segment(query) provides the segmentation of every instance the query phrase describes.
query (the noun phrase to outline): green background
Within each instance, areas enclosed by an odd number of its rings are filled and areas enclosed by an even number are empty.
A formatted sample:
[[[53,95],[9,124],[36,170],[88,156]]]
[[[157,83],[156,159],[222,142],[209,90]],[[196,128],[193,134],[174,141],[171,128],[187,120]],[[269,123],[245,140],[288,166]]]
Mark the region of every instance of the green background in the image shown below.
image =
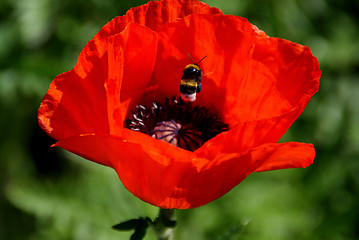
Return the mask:
[[[221,9],[225,13],[244,17],[271,36],[280,37],[309,46],[321,64],[322,75],[320,90],[312,99],[305,111],[280,141],[297,141],[314,143],[317,153],[314,164],[305,169],[293,169],[253,174],[222,198],[197,209],[176,211],[178,225],[175,229],[175,240],[204,239],[213,240],[228,239],[267,240],[324,239],[328,240],[359,239],[359,85],[359,2],[354,0],[255,0],[211,0],[206,2]],[[129,239],[131,232],[115,232],[110,226],[125,220],[142,216],[154,217],[158,209],[135,198],[124,188],[113,170],[96,164],[59,149],[49,147],[54,141],[37,127],[36,111],[52,79],[57,75],[72,68],[81,50],[106,22],[118,15],[123,15],[130,8],[145,3],[145,1],[89,0],[1,0],[0,5],[0,194],[0,239],[62,240]],[[154,239],[153,233],[149,231],[146,239]]]

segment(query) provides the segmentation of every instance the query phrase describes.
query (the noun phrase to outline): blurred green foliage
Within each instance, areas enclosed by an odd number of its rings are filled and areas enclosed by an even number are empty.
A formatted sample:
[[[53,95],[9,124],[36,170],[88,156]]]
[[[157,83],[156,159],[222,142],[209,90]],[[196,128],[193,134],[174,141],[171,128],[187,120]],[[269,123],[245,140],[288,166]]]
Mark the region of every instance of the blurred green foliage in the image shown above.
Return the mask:
[[[224,13],[243,16],[271,36],[284,38],[309,46],[318,58],[323,72],[320,90],[309,104],[304,113],[295,123],[281,141],[299,141],[315,143],[317,156],[313,165],[305,169],[295,169],[253,174],[224,197],[198,209],[176,211],[178,225],[175,229],[176,239],[220,240],[225,239],[264,239],[268,240],[303,239],[351,240],[359,238],[359,72],[359,2],[355,0],[255,0],[208,0],[209,5],[221,8]],[[36,110],[51,81],[57,74],[72,69],[81,50],[106,22],[118,15],[123,15],[129,8],[145,3],[145,1],[85,0],[74,1],[66,0],[5,0],[0,2],[0,164],[0,239],[49,239],[53,240],[84,239],[129,239],[130,234],[113,231],[110,227],[122,221],[141,216],[155,217],[157,209],[135,198],[124,188],[113,170],[82,159],[59,149],[49,147],[53,142],[37,125]],[[146,239],[155,239],[150,230]]]

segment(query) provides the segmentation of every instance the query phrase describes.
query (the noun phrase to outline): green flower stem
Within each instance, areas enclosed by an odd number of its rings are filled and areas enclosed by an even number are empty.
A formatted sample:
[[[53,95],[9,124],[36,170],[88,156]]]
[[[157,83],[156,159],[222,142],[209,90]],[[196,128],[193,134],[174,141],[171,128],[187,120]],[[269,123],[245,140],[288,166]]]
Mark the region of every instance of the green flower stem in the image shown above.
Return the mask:
[[[174,209],[164,209],[160,208],[159,213],[159,214],[152,224],[152,226],[158,239],[161,240],[173,240],[173,228],[175,227],[176,223],[174,219]]]

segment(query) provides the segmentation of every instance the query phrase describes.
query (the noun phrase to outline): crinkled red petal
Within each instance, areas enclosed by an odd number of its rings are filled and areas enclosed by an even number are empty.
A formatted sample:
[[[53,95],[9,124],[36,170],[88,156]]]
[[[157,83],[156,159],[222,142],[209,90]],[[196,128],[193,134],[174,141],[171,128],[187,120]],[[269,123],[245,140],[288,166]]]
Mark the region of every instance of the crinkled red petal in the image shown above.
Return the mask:
[[[309,48],[283,39],[264,37],[259,37],[256,42],[253,55],[253,59],[262,63],[266,67],[267,71],[271,73],[276,80],[276,87],[281,96],[288,101],[291,105],[296,106],[300,105],[304,108],[307,104],[311,96],[319,90],[319,80],[321,73],[317,58],[313,56]]]
[[[73,137],[59,141],[56,145],[68,150],[93,161],[113,167],[118,174],[125,187],[136,196],[149,203],[164,208],[194,208],[208,203],[220,197],[237,185],[247,176],[254,171],[272,170],[281,168],[304,167],[311,163],[315,155],[312,145],[297,143],[269,144],[263,145],[246,153],[238,154],[227,154],[219,156],[212,161],[200,158],[179,148],[174,156],[172,147],[162,142],[157,140],[158,144],[154,145],[148,140],[141,144],[114,136],[85,135]],[[151,150],[161,148],[161,152]]]
[[[200,148],[196,150],[196,155],[206,158],[211,159],[215,158],[216,154],[223,153],[233,153],[249,151],[251,149],[259,146],[263,144],[277,142],[282,136],[302,110],[299,106],[290,111],[282,115],[270,118],[243,122],[228,131],[224,132],[209,140]]]
[[[107,117],[106,96],[106,92],[104,87],[104,83],[108,76],[107,41],[96,41],[91,40],[82,51],[78,59],[76,66],[70,71],[57,76],[51,84],[47,93],[44,97],[38,112],[39,125],[52,137],[56,139],[62,139],[67,137],[84,133],[109,133],[109,126]]]
[[[164,24],[189,15],[194,13],[203,14],[223,14],[218,8],[210,7],[205,3],[195,0],[163,0],[161,1],[151,1],[144,5],[138,7],[132,8],[123,16],[119,16],[113,19],[111,22],[107,23],[95,37],[95,39],[99,39],[106,38],[115,34],[119,33],[124,30],[129,23],[134,22],[138,23],[151,29],[156,30]]]
[[[269,155],[264,153],[272,150],[270,149],[275,145],[271,144],[263,145],[260,147],[265,155],[263,158],[261,155],[262,154],[259,150],[257,157],[261,163],[255,170],[255,172],[259,172],[275,170],[281,169],[298,168],[304,168],[312,164],[316,154],[314,148],[312,144],[299,143],[295,142],[284,143],[276,144],[276,146],[280,145],[281,147],[277,149]]]
[[[204,74],[202,84],[204,89],[198,95],[196,103],[209,108],[220,115],[226,123],[230,124],[232,130],[217,139],[217,149],[225,147],[233,152],[258,146],[264,143],[275,142],[280,138],[294,121],[301,113],[313,94],[318,90],[320,72],[318,63],[310,51],[302,46],[284,40],[279,44],[274,43],[274,47],[263,47],[263,42],[274,41],[275,39],[267,37],[246,20],[240,17],[220,15],[192,15],[174,22],[165,24],[158,32],[159,36],[158,53],[152,81],[154,90],[147,101],[178,94],[178,83],[185,66],[191,62],[186,53],[198,60],[204,56],[208,56],[200,64]],[[275,61],[282,62],[277,66],[279,73],[282,69],[288,76],[287,82],[272,71],[272,65]],[[290,72],[284,61],[293,68],[294,73],[299,69],[303,71],[295,80],[291,78],[296,76]],[[293,102],[293,97],[283,93],[285,86],[290,87],[292,94],[296,96],[297,100]],[[267,62],[259,58],[259,49],[268,57]],[[223,146],[223,142],[231,143],[230,146]],[[227,39],[237,39],[229,44]],[[294,89],[301,89],[295,94]],[[207,148],[203,147],[202,151],[206,152]],[[270,63],[271,55],[274,60]]]
[[[86,133],[108,133],[112,129],[116,129],[119,124],[120,120],[123,116],[122,112],[126,110],[126,106],[118,113],[120,116],[116,122],[112,119],[116,107],[109,106],[110,113],[107,113],[106,100],[106,93],[103,83],[108,78],[107,67],[112,75],[111,68],[116,67],[122,69],[120,65],[108,65],[108,45],[107,38],[122,32],[129,23],[136,22],[152,29],[156,29],[165,23],[192,13],[200,13],[223,14],[219,9],[210,7],[206,4],[195,0],[165,0],[163,1],[152,1],[145,5],[130,9],[126,15],[116,18],[103,27],[99,33],[87,44],[81,53],[77,63],[73,70],[57,76],[51,85],[47,94],[43,100],[38,113],[39,125],[55,139],[60,139],[75,135]],[[120,58],[118,55],[114,63],[119,64]],[[136,68],[135,64],[129,65],[126,61],[127,66]],[[111,127],[110,127],[106,116],[110,116],[109,120]],[[155,51],[156,47],[148,49]],[[137,66],[138,70],[144,64]],[[136,41],[130,41],[134,45]],[[75,101],[80,98],[82,101]],[[154,55],[150,54],[150,58]],[[113,44],[109,47],[114,47]],[[115,74],[122,74],[118,72]]]
[[[158,92],[153,95],[169,96],[178,94],[179,90],[179,83],[185,66],[191,62],[186,53],[190,54],[192,58],[195,62],[207,56],[200,64],[200,66],[204,74],[202,82],[203,87],[201,93],[197,94],[197,104],[211,108],[214,112],[222,115],[224,121],[228,123],[235,111],[232,111],[232,107],[235,102],[241,87],[238,83],[248,75],[251,53],[253,47],[255,42],[255,37],[253,29],[247,20],[239,17],[220,15],[191,15],[174,22],[165,24],[162,29],[158,29],[159,38],[157,58],[153,76],[153,82],[156,82],[160,87]]]
[[[107,92],[108,116],[110,127],[110,133],[115,134],[121,131],[127,113],[131,111],[140,101],[150,81],[154,66],[156,57],[157,45],[157,34],[149,29],[136,23],[130,23],[124,31],[109,38],[109,67],[108,72],[109,76],[105,84]]]
[[[76,135],[91,133],[103,134],[116,133],[123,125],[124,116],[128,113],[128,108],[137,104],[143,93],[147,84],[151,78],[156,55],[157,37],[154,31],[132,22],[123,32],[111,37],[106,41],[90,41],[83,50],[74,69],[57,77],[52,83],[47,94],[43,100],[38,113],[40,126],[54,138],[58,140]]]

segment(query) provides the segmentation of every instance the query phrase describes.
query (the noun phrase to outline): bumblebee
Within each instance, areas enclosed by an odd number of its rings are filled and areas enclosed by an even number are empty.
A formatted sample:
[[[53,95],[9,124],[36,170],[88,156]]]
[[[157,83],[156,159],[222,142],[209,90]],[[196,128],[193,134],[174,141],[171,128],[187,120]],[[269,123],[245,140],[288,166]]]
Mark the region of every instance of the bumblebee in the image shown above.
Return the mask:
[[[200,92],[202,88],[202,83],[201,85],[202,77],[202,73],[201,69],[198,64],[203,60],[206,56],[202,58],[199,62],[195,63],[192,59],[189,54],[188,55],[192,62],[192,64],[188,64],[185,68],[183,72],[183,75],[180,84],[180,88],[181,98],[185,101],[187,101],[192,102],[196,100],[196,94]]]

